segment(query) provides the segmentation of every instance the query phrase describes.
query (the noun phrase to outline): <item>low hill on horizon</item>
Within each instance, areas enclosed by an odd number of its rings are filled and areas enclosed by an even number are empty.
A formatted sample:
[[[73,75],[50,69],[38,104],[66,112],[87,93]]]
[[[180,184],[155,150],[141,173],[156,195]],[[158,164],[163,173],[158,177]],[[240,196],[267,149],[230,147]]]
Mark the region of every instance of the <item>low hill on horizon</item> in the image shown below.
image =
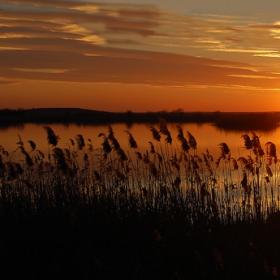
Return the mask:
[[[137,123],[149,123],[153,124],[158,122],[161,117],[169,123],[210,123],[218,127],[218,129],[242,131],[249,130],[264,130],[269,131],[277,128],[280,122],[280,112],[221,112],[217,111],[213,112],[186,112],[179,110],[169,112],[165,111],[155,112],[148,112],[142,113],[129,111],[125,112],[111,112],[94,110],[77,108],[35,108],[31,109],[19,109],[15,110],[9,109],[4,109],[0,110],[0,126],[5,127],[5,126],[16,125],[27,123],[38,123],[42,124],[61,123],[69,124],[73,123],[78,124],[86,124],[90,125],[99,124],[128,123],[128,124]]]

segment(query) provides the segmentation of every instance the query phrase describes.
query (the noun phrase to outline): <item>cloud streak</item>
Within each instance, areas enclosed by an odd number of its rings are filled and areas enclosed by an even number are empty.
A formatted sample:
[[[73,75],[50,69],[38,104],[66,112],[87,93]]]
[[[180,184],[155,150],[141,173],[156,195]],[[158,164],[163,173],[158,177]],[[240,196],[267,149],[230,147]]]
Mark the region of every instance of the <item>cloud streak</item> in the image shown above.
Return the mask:
[[[21,79],[75,82],[98,83],[113,83],[142,84],[162,86],[207,85],[241,85],[250,86],[254,78],[254,84],[264,88],[267,79],[279,80],[279,75],[263,71],[256,72],[249,69],[249,65],[238,63],[180,55],[161,53],[150,53],[138,51],[130,51],[129,57],[124,50],[108,49],[96,46],[90,49],[96,54],[93,56],[88,56],[71,52],[53,51],[41,50],[37,51],[29,50],[24,51],[6,50],[0,52],[0,76],[9,79]],[[13,60],[9,59],[12,55]]]

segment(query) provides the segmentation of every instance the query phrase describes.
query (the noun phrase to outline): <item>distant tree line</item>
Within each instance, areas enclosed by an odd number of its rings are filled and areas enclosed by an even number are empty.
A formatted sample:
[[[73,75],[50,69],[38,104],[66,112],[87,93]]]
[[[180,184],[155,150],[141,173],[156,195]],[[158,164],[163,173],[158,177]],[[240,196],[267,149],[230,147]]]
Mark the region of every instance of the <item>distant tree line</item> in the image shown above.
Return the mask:
[[[15,110],[9,109],[4,109],[0,110],[0,126],[3,127],[13,125],[18,125],[26,123],[63,123],[68,124],[72,123],[79,124],[102,124],[125,123],[129,124],[136,123],[157,123],[159,118],[163,118],[170,123],[211,123],[220,129],[241,131],[248,130],[262,130],[269,131],[277,128],[280,121],[280,112],[221,112],[217,111],[213,112],[184,112],[182,108],[171,112],[164,111],[154,112],[148,112],[140,113],[129,110],[125,112],[111,112],[91,110],[75,108],[42,108],[40,109],[19,109]]]

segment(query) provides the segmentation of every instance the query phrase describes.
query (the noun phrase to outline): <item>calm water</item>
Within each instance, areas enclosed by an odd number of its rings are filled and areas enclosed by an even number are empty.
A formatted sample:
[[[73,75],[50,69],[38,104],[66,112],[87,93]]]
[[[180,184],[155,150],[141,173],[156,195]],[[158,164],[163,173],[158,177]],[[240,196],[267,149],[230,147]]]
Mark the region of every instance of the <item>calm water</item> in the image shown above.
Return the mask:
[[[237,158],[240,156],[247,156],[248,151],[243,148],[244,143],[241,137],[242,133],[219,131],[215,127],[210,124],[205,124],[201,125],[195,124],[180,124],[184,132],[188,131],[196,138],[198,150],[197,151],[198,155],[205,152],[207,148],[215,159],[221,154],[218,145],[222,142],[226,143],[229,147],[231,151],[232,157]],[[27,141],[31,140],[36,143],[36,148],[44,153],[49,153],[52,148],[48,145],[46,133],[42,125],[32,124],[25,124],[24,126],[16,127],[10,127],[6,129],[0,129],[0,144],[4,149],[10,153],[14,151],[19,146],[16,144],[19,140],[18,134],[24,143],[26,151],[30,151],[29,145]],[[104,138],[97,136],[101,133],[107,134],[108,130],[108,126],[82,126],[72,125],[53,124],[49,125],[60,138],[58,146],[63,149],[68,147],[71,139],[75,140],[75,135],[82,134],[87,145],[89,137],[95,149],[100,148]],[[125,152],[134,153],[129,147],[127,135],[125,131],[129,130],[137,142],[140,152],[144,152],[150,148],[148,142],[152,141],[156,147],[156,143],[153,139],[150,130],[150,124],[134,124],[129,127],[125,124],[113,124],[112,127],[116,138]],[[266,142],[270,141],[274,143],[279,150],[280,148],[280,129],[267,133],[255,131],[260,138],[263,149]],[[178,133],[176,124],[168,124],[168,128],[171,133],[174,147],[181,148],[176,138]],[[160,127],[156,124],[154,127],[158,129]],[[251,136],[250,132],[246,133]],[[161,140],[164,144],[164,139]]]

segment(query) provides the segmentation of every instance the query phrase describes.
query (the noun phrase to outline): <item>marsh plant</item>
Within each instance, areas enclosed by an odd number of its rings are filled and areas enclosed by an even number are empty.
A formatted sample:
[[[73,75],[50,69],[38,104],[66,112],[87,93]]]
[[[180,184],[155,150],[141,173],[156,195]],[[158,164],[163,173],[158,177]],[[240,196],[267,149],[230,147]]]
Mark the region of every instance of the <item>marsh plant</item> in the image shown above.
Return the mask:
[[[0,145],[0,182],[1,190],[0,197],[2,213],[8,211],[15,216],[30,214],[46,210],[63,209],[71,215],[75,214],[76,209],[82,206],[92,208],[95,212],[104,211],[123,219],[130,213],[138,217],[151,213],[169,218],[183,217],[190,226],[200,223],[211,224],[230,224],[240,221],[263,221],[270,215],[279,210],[279,163],[274,142],[267,142],[262,146],[259,138],[255,133],[241,135],[242,146],[248,152],[246,157],[232,158],[230,148],[225,142],[217,143],[221,154],[215,160],[208,150],[199,155],[197,152],[198,143],[193,135],[178,125],[176,136],[171,136],[165,119],[159,119],[159,125],[150,127],[151,141],[147,140],[150,149],[144,151],[137,145],[137,141],[129,131],[124,131],[127,135],[129,148],[124,150],[116,138],[112,127],[108,125],[108,131],[97,135],[102,141],[101,147],[95,147],[91,139],[85,139],[83,135],[78,134],[61,148],[59,136],[48,126],[43,127],[46,134],[46,145],[48,145],[48,154],[42,153],[33,141],[29,139],[25,144],[20,135],[16,150],[9,152]]]

